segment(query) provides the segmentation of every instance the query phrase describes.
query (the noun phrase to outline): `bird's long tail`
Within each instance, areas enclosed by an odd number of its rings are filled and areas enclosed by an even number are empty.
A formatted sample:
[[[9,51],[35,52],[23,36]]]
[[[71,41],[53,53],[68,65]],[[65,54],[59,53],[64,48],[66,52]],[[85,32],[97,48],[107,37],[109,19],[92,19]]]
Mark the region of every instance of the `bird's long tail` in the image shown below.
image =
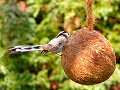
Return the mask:
[[[36,45],[34,46],[16,46],[9,49],[10,53],[13,54],[11,53],[24,52],[29,52],[37,50],[43,50],[42,45]]]

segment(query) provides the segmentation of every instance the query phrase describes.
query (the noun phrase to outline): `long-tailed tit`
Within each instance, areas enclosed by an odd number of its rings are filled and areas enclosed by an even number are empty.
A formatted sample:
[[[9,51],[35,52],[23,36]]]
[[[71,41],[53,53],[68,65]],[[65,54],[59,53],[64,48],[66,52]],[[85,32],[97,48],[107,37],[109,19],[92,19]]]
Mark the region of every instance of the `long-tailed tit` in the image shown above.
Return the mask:
[[[42,50],[41,54],[46,54],[44,53],[50,52],[55,54],[61,52],[63,48],[69,39],[70,37],[69,33],[68,33],[65,31],[61,31],[58,35],[47,44],[40,45],[30,46],[16,46],[9,49],[10,53],[23,52],[28,52],[38,50]]]

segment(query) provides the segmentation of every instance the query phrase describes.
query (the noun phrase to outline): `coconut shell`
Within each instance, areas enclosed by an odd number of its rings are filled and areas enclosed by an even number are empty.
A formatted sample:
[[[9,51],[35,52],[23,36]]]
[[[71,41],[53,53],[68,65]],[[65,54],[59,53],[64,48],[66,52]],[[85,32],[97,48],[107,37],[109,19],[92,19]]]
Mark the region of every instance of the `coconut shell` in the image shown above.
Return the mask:
[[[68,42],[64,48],[62,56],[62,64],[65,72],[68,77],[72,80],[80,84],[89,85],[97,84],[102,82],[106,80],[111,76],[115,69],[116,59],[115,54],[112,47],[107,39],[100,33],[94,30],[91,31],[86,28],[81,28],[83,29],[78,30],[75,34],[71,36],[71,38]]]

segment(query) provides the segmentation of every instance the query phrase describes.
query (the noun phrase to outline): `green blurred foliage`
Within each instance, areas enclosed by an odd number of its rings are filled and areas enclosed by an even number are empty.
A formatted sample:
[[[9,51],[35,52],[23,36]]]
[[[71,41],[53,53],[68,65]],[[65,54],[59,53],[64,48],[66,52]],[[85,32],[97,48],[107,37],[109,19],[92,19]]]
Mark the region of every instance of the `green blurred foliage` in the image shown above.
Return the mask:
[[[120,83],[120,64],[116,64],[116,69],[112,76],[107,80],[104,82],[100,84],[88,86],[78,84],[70,80],[65,74],[62,67],[61,60],[60,56],[59,56],[52,54],[47,54],[43,56],[41,56],[39,51],[32,52],[26,53],[18,53],[13,55],[9,55],[8,52],[9,47],[17,45],[32,45],[48,43],[49,41],[57,35],[57,33],[64,29],[68,31],[68,32],[72,32],[84,26],[85,26],[86,12],[85,14],[86,8],[85,0],[26,0],[28,10],[24,12],[25,11],[21,11],[20,6],[16,3],[18,3],[17,0],[7,0],[7,2],[3,4],[0,3],[0,90],[47,90],[51,89],[66,90],[105,90],[112,87],[112,86],[118,84],[116,83]],[[95,29],[98,30],[103,33],[106,37],[111,43],[115,51],[117,56],[117,60],[120,61],[120,7],[119,9],[120,4],[120,0],[96,0],[94,4],[94,15],[98,20],[98,21],[95,25]]]

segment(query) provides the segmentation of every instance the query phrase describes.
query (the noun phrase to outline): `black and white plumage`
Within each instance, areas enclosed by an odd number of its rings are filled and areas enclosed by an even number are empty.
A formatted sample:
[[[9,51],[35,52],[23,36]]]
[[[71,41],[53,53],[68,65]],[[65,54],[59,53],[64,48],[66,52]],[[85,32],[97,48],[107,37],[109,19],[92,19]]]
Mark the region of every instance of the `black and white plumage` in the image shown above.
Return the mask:
[[[63,48],[69,39],[70,37],[69,33],[68,33],[65,31],[61,31],[58,35],[47,44],[40,45],[30,46],[16,46],[9,49],[10,53],[13,54],[11,53],[22,52],[29,52],[37,50],[42,50],[41,54],[43,54],[48,52],[55,53],[55,54],[61,52]]]

